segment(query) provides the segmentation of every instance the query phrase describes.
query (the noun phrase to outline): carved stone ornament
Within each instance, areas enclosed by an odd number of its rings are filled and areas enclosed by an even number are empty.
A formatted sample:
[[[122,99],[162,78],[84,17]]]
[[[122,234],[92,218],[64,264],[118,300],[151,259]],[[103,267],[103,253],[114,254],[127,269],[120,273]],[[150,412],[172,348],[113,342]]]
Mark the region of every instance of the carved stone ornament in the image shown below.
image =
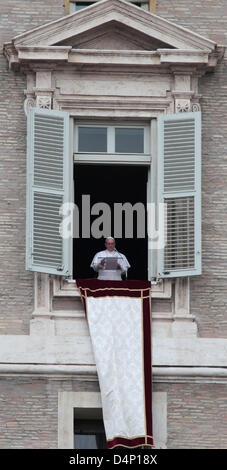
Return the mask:
[[[31,107],[35,107],[35,99],[31,97],[27,97],[24,102],[24,111],[26,116],[27,116],[28,110]]]
[[[190,100],[186,99],[188,100],[180,99],[182,100],[176,100],[176,106],[175,104],[176,110],[177,113],[184,112],[190,112],[191,110]]]
[[[197,112],[201,110],[201,107],[199,103],[193,103],[192,106],[192,112]]]
[[[38,108],[45,109],[51,109],[51,96],[37,96],[36,104]]]

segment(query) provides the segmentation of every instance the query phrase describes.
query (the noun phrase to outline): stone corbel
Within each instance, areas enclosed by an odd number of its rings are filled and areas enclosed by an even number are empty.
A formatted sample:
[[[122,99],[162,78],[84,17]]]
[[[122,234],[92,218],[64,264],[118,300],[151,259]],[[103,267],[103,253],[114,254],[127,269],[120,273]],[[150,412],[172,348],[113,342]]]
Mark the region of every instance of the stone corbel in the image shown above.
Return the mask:
[[[36,102],[34,96],[34,94],[30,92],[26,92],[26,98],[24,102],[24,110],[26,117],[28,113],[28,109],[31,107],[35,107],[36,106]]]
[[[191,110],[191,103],[189,99],[176,99],[175,102],[175,112],[177,113],[186,112],[190,112]]]
[[[172,91],[172,95],[174,100],[174,108],[175,113],[181,113],[198,111],[200,108],[198,101],[200,97],[198,94],[198,73],[192,69],[184,70],[182,68],[178,68],[173,70],[174,79],[174,83]]]
[[[174,99],[174,112],[177,113],[187,112],[191,112],[192,110],[191,100],[193,95],[194,95],[193,91],[184,92],[182,91],[173,90],[172,93],[172,95]]]
[[[36,103],[36,107],[40,108],[41,109],[52,109],[52,99],[53,91],[55,90],[45,89],[35,89]]]
[[[52,109],[52,104],[53,98],[54,88],[52,88],[52,74],[50,70],[37,70],[36,73],[36,86],[33,90],[36,98],[36,106],[41,109]]]
[[[24,102],[24,111],[26,116],[27,116],[28,110],[30,107],[37,107],[41,109],[52,109],[52,91],[47,93],[48,92],[40,91],[36,91],[34,95],[34,92],[26,92],[26,98]]]
[[[42,96],[40,96],[38,95],[36,99],[36,105],[38,108],[45,109],[51,109],[52,105],[52,103],[51,96],[46,95]]]
[[[24,92],[24,93],[26,96],[24,103],[24,111],[26,116],[27,116],[28,110],[31,107],[35,107],[36,105],[34,90],[35,82],[35,74],[31,72],[27,72],[27,88]]]
[[[26,98],[24,104],[24,109],[26,116],[28,111],[29,107],[37,107],[41,109],[52,109],[53,98],[54,88],[51,88],[51,71],[47,70],[42,71],[38,71],[31,73],[27,73],[27,89],[25,92]]]
[[[201,110],[201,107],[199,102],[192,102],[191,109],[192,112],[197,112]]]
[[[199,102],[195,102],[195,101],[188,98],[182,98],[175,96],[175,111],[176,113],[185,112],[196,112],[201,110],[201,107]]]

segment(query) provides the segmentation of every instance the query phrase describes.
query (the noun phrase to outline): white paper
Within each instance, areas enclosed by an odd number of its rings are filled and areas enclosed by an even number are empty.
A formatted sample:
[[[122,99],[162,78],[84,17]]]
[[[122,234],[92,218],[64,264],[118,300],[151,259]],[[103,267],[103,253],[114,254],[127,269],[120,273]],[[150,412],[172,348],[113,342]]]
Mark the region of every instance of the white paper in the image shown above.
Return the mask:
[[[105,259],[105,262],[103,266],[104,270],[116,270],[118,269],[117,266],[121,258],[117,257],[105,257],[100,259]]]

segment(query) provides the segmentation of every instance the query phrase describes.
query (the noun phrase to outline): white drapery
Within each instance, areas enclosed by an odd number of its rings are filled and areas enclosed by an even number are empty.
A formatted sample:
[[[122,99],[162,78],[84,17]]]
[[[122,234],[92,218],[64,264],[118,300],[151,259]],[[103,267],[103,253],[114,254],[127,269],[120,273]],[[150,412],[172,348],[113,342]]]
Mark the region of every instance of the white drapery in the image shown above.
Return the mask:
[[[118,446],[131,447],[145,446],[143,445],[153,446],[152,425],[151,345],[151,309],[150,284],[146,281],[110,281],[88,280],[76,280],[84,303],[90,333],[100,386],[104,423],[108,449]]]

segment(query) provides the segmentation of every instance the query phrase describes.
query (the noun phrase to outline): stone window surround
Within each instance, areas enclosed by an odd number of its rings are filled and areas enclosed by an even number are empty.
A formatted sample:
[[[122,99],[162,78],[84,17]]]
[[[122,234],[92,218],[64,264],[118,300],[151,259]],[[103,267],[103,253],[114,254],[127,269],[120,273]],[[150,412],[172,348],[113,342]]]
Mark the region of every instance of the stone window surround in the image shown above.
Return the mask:
[[[160,312],[153,315],[153,334],[160,336],[168,336],[181,337],[183,332],[185,336],[197,336],[197,327],[194,316],[190,312],[190,277],[184,278],[159,280],[158,284],[152,286],[152,299],[170,299],[174,295],[171,312]],[[174,73],[174,89],[171,96],[168,92],[165,99],[151,98],[150,109],[140,115],[136,122],[142,121],[148,118],[154,121],[159,113],[184,112],[201,109],[199,104],[191,100],[193,96],[197,96],[197,84],[198,76],[193,79],[188,71],[184,75],[181,68],[180,72]],[[36,106],[59,109],[69,112],[73,122],[77,117],[98,119],[103,118],[103,113],[96,109],[90,108],[87,102],[88,109],[86,109],[86,103],[83,103],[83,108],[78,111],[71,111],[71,106],[75,103],[73,96],[68,99],[61,92],[53,99],[52,95],[56,91],[51,87],[52,81],[52,75],[51,71],[43,70],[38,68],[36,71],[36,78],[34,83],[34,75],[28,74],[28,89],[26,93],[28,96],[35,91],[36,97]],[[55,314],[52,310],[52,303],[53,297],[65,296],[78,297],[79,293],[65,277],[44,275],[39,273],[35,273],[35,308],[32,315],[32,319],[43,316],[45,311],[47,317],[54,319]],[[132,111],[136,114],[135,107],[135,101],[127,102],[127,111],[124,111],[124,120],[132,118]],[[112,104],[113,110],[108,109],[108,117],[111,118],[111,112],[117,117],[121,118],[121,112],[117,113],[113,102]],[[186,91],[193,85],[195,88],[194,92]],[[41,289],[36,287],[42,283],[45,285]],[[50,299],[51,288],[51,282],[53,286],[52,297]],[[110,107],[109,101],[107,96],[106,103]],[[47,95],[48,85],[51,92]],[[177,92],[177,88],[185,90]],[[102,106],[105,102],[102,97]],[[40,295],[45,295],[41,300]],[[32,105],[27,102],[27,106]]]
[[[51,275],[42,273],[34,273],[34,294],[35,292],[34,310],[31,316],[30,327],[30,334],[35,334],[54,335],[63,333],[57,333],[62,320],[68,325],[66,330],[77,322],[82,323],[82,331],[87,330],[85,315],[82,305],[75,312],[65,310],[61,311],[53,309],[53,301],[62,298],[72,298],[81,304],[79,292],[76,288],[75,281],[65,279],[64,277]],[[166,279],[162,280],[157,284],[152,284],[152,299],[166,300],[171,299],[172,308],[170,312],[152,312],[152,337],[173,337],[177,338],[186,337],[197,337],[197,327],[194,316],[190,312],[190,304],[189,300],[190,290],[190,278],[179,278],[177,279]],[[70,333],[73,334],[73,329]]]
[[[153,315],[153,334],[166,337],[181,337],[182,333],[186,336],[197,336],[197,327],[194,316],[190,312],[190,277],[184,278],[159,280],[157,284],[152,286],[152,298],[157,299],[170,299],[174,295],[171,312],[160,312]],[[142,122],[149,117],[153,122],[159,113],[179,112],[186,112],[188,111],[200,109],[199,104],[191,103],[192,92],[188,93],[187,89],[194,85],[195,87],[194,95],[196,96],[198,75],[196,80],[191,77],[190,72],[188,76],[183,74],[182,69],[180,73],[174,73],[174,89],[172,93],[172,98],[168,92],[165,100],[156,98],[155,101],[151,99],[151,108],[137,120]],[[35,272],[35,308],[31,319],[39,318],[41,313],[43,317],[45,309],[47,317],[54,319],[54,312],[52,312],[52,303],[53,297],[63,296],[78,297],[79,294],[74,285],[70,284],[64,277],[43,275]],[[71,96],[70,103],[60,91],[53,100],[52,96],[55,90],[51,88],[52,80],[52,75],[51,71],[36,69],[36,78],[34,83],[34,76],[28,75],[28,89],[26,93],[28,97],[32,87],[32,93],[36,92],[36,106],[41,107],[60,109],[69,112],[73,122],[77,117],[77,112],[70,110],[72,104],[75,98]],[[103,114],[98,110],[90,109],[86,110],[86,104],[83,103],[83,110],[78,113],[78,117],[82,117],[88,120],[91,118],[99,120]],[[132,118],[132,110],[135,115],[135,102],[127,103],[127,110],[124,114],[124,120]],[[111,112],[117,117],[116,108],[112,112],[110,108],[107,115],[111,119]],[[37,289],[37,282],[46,284],[44,288]],[[178,93],[175,89],[184,87],[185,90]],[[53,295],[50,299],[51,283],[53,284]],[[39,299],[40,295],[45,295],[45,298]],[[50,93],[46,94],[49,86]],[[102,106],[105,102],[102,97]],[[40,312],[39,305],[42,305]],[[71,144],[73,150],[73,141]],[[47,290],[47,282],[49,286]],[[108,103],[108,96],[106,100]]]
[[[64,392],[58,392],[58,449],[74,449],[74,431],[73,427],[74,419],[74,410],[77,409],[83,410],[86,414],[86,409],[91,408],[98,410],[102,409],[101,400],[101,396],[100,392]],[[153,420],[153,431],[155,448],[166,449],[167,439],[167,392],[153,392],[152,396]]]

